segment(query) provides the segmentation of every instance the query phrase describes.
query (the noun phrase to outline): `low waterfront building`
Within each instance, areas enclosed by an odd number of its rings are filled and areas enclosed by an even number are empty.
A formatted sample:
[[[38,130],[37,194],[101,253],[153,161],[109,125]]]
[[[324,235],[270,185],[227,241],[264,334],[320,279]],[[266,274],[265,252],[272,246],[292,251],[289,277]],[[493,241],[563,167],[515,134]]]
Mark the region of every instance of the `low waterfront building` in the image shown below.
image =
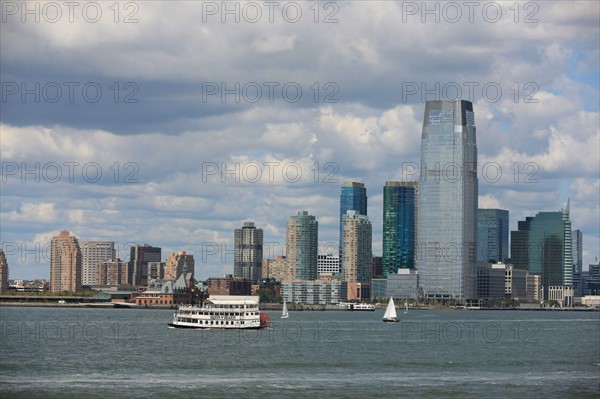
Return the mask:
[[[236,278],[229,274],[224,276],[223,278],[209,278],[207,282],[208,295],[251,295],[252,283],[252,279]]]
[[[526,270],[516,269],[511,264],[499,263],[478,263],[477,268],[476,291],[478,299],[496,300],[499,299],[527,299],[527,279],[528,273]]]
[[[290,303],[309,304],[322,304],[320,305],[336,304],[346,300],[345,291],[345,284],[338,280],[328,279],[322,279],[320,280],[299,280],[282,282],[282,295],[286,302]]]
[[[541,282],[541,276],[533,274],[528,274],[526,281],[527,281],[526,292],[526,296],[527,300],[534,301],[540,301],[540,302],[544,300],[543,289]]]
[[[169,305],[192,304],[193,294],[192,288],[195,288],[192,272],[185,274],[181,274],[177,280],[152,280],[145,291],[135,298],[136,304],[141,306],[154,305]]]
[[[600,295],[589,295],[581,298],[581,303],[583,306],[594,307],[600,307]]]
[[[387,297],[387,279],[381,278],[373,278],[375,279],[371,279],[371,299],[382,299]]]

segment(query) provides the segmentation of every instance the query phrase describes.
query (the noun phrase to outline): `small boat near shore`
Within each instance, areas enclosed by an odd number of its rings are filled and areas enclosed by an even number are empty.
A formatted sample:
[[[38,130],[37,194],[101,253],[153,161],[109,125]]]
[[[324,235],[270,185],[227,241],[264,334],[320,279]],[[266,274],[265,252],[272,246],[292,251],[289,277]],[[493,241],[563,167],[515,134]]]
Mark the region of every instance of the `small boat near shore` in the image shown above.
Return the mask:
[[[185,328],[208,329],[212,328],[227,329],[257,329],[269,326],[269,319],[268,315],[259,311],[259,296],[234,296],[214,295],[206,299],[202,306],[183,305],[179,307],[173,316],[173,321],[168,325],[177,328]]]
[[[390,297],[390,301],[388,303],[386,310],[382,319],[385,322],[399,322],[399,320],[397,317],[395,305],[392,297]]]
[[[282,313],[281,317],[282,319],[289,318],[289,313],[287,307],[286,301],[284,300],[283,304]]]
[[[376,307],[374,304],[360,303],[339,303],[339,306],[345,306],[346,310],[353,311],[375,311]]]

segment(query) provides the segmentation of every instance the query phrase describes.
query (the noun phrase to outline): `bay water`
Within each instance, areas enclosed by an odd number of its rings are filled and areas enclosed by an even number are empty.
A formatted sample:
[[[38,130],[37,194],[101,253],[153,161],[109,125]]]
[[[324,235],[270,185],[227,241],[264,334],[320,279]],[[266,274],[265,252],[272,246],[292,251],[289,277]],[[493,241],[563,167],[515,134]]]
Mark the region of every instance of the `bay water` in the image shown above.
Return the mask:
[[[273,326],[260,330],[186,330],[169,328],[173,310],[1,307],[0,312],[0,394],[1,398],[256,398],[399,398],[403,397],[452,398],[598,398],[600,394],[600,312],[550,311],[407,311],[398,310],[401,323],[382,323],[383,312],[311,311],[290,312],[289,319],[279,319],[279,312],[269,312]]]

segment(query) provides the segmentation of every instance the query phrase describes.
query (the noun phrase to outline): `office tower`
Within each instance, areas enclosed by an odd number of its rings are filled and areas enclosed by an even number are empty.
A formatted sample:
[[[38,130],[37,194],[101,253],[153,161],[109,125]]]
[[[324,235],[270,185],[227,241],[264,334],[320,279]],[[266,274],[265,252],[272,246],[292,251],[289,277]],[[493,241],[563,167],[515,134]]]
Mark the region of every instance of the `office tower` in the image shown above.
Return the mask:
[[[509,211],[500,209],[478,209],[478,237],[477,262],[504,262],[508,259],[509,235]]]
[[[476,246],[478,195],[476,131],[472,103],[463,99],[453,101],[430,101],[426,102],[421,147],[421,169],[418,194],[417,267],[419,273],[420,288],[426,298],[454,299],[461,303],[474,298]]]
[[[169,280],[177,280],[182,273],[190,273],[194,274],[194,270],[195,266],[194,256],[185,252],[187,251],[180,251],[170,254],[167,259],[164,270],[164,279]],[[150,280],[150,277],[147,278]]]
[[[386,182],[383,191],[383,239],[382,274],[385,279],[390,274],[397,273],[400,268],[415,269],[415,243],[417,208],[418,182],[412,181],[410,182]]]
[[[234,277],[245,278],[253,280],[257,280],[261,278],[262,271],[263,249],[263,230],[256,228],[253,222],[244,222],[242,229],[235,229],[234,236]]]
[[[569,217],[569,202],[566,209],[556,212],[538,212],[535,217],[527,217],[526,220],[518,222],[518,231],[511,231],[511,260],[515,268],[526,270],[533,275],[540,275],[544,298],[550,300],[557,300],[563,305],[568,306],[572,305],[573,287],[573,262],[571,228],[571,223]]]
[[[574,273],[579,274],[582,272],[583,256],[583,236],[581,230],[572,230],[572,245],[574,268]]]
[[[318,242],[318,223],[315,217],[311,215],[306,211],[299,211],[297,215],[291,216],[287,223],[286,230],[286,256],[292,280],[315,280],[317,276]]]
[[[82,285],[95,285],[99,284],[97,281],[98,272],[97,270],[98,266],[101,262],[113,260],[116,256],[114,245],[114,242],[106,241],[80,241],[80,245],[82,256]]]
[[[61,291],[78,292],[81,288],[81,279],[82,257],[78,239],[74,236],[70,235],[68,231],[64,230],[52,238],[51,243],[50,280],[50,290],[53,292],[63,292]]]
[[[3,249],[1,247],[0,250],[0,293],[6,293],[8,290],[8,278],[9,272],[8,263]]]
[[[317,261],[317,272],[318,276],[334,276],[340,274],[340,262],[339,255],[330,253],[328,254],[319,254]]]
[[[128,284],[138,286],[147,284],[148,278],[147,274],[148,270],[148,262],[161,262],[161,247],[154,247],[147,244],[142,245],[135,245],[130,248],[130,258],[128,270]]]
[[[357,182],[344,182],[341,188],[340,199],[339,230],[340,229],[338,252],[339,252],[341,258],[342,246],[342,219],[348,210],[354,210],[360,215],[367,215],[367,196],[366,189],[363,183]]]
[[[343,218],[342,223],[343,227],[342,232],[342,251],[343,257],[341,261],[341,275],[344,282],[369,284],[371,279],[372,259],[372,227],[370,222],[368,216],[359,214],[355,211],[349,210]]]

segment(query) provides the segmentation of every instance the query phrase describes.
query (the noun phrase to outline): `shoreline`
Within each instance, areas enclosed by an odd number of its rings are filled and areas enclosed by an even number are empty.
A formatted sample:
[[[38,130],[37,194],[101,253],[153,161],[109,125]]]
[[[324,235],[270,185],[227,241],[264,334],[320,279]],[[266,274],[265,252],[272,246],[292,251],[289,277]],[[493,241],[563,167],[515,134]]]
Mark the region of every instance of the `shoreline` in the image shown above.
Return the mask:
[[[55,301],[51,302],[0,302],[0,307],[26,307],[57,308],[84,308],[91,309],[95,308],[104,309],[132,309],[155,310],[174,310],[178,307],[174,305],[131,306],[120,302],[107,302],[73,303],[60,304]],[[429,306],[411,307],[409,311],[423,310],[428,311],[433,310],[456,311],[508,311],[512,310],[519,311],[570,311],[593,312],[600,312],[600,308],[589,308],[585,307],[567,308],[547,308],[543,307],[537,308],[530,307],[516,308],[457,308],[442,306]],[[344,311],[351,312],[343,307],[335,305],[316,305],[288,304],[288,310],[293,312],[302,311]],[[282,311],[282,304],[260,304],[260,311]],[[382,310],[386,307],[382,304],[378,304],[377,308]],[[361,313],[366,311],[351,311]],[[396,309],[402,310],[401,307]]]

